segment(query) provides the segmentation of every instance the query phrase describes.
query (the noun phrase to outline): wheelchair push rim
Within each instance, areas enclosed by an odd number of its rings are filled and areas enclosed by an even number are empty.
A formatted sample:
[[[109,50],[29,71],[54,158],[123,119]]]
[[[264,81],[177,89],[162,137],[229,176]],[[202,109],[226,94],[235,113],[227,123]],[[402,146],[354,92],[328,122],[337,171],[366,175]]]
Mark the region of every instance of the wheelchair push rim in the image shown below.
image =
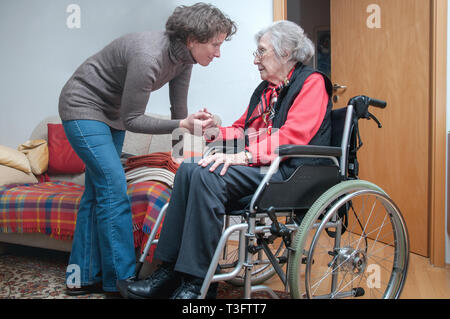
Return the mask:
[[[340,183],[322,195],[307,213],[293,241],[293,247],[296,251],[290,263],[289,279],[291,287],[291,295],[295,298],[351,298],[355,297],[374,298],[398,298],[403,288],[407,273],[409,254],[409,244],[406,226],[398,208],[386,194],[377,186],[369,182],[357,180]],[[339,213],[344,208],[348,213],[347,222]]]

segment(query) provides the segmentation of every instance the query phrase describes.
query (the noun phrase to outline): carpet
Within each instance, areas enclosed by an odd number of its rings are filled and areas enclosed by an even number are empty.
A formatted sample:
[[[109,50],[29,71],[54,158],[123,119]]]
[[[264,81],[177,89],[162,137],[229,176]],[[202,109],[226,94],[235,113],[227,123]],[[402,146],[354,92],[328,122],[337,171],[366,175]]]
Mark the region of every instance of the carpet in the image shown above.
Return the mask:
[[[0,255],[0,299],[104,299],[108,297],[104,294],[91,294],[80,296],[70,296],[65,293],[65,274],[69,257],[68,253],[43,249],[18,246],[14,245],[12,250],[11,247],[6,254]],[[243,288],[220,282],[218,290],[218,299],[238,299],[243,297]],[[271,297],[267,293],[263,292],[253,293],[252,298],[257,299],[266,299]],[[288,299],[289,295],[283,292],[275,291],[278,296],[283,299]]]

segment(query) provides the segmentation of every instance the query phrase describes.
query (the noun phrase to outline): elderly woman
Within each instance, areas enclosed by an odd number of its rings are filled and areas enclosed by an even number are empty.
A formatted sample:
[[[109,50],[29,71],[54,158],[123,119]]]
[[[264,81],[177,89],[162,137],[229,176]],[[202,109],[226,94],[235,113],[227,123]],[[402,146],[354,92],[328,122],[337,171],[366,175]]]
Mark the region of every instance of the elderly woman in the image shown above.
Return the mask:
[[[200,294],[200,289],[223,229],[223,218],[227,207],[241,198],[254,193],[263,176],[260,167],[269,164],[276,155],[275,150],[280,144],[302,144],[330,145],[331,83],[326,76],[304,65],[314,54],[313,46],[300,27],[294,23],[281,20],[256,34],[258,46],[254,56],[254,63],[258,68],[263,81],[256,89],[244,114],[230,127],[221,127],[219,138],[226,139],[245,138],[245,151],[235,154],[218,154],[209,156],[196,163],[183,163],[176,174],[175,184],[157,248],[153,257],[162,261],[162,265],[146,280],[131,283],[123,294],[127,294],[129,298],[167,298],[196,299]],[[300,163],[296,161],[285,161],[272,179],[280,181],[288,177]],[[214,297],[214,288],[212,284],[207,297]]]
[[[67,294],[78,295],[97,291],[116,292],[116,281],[134,277],[136,260],[133,239],[131,207],[127,193],[127,185],[120,157],[126,130],[149,134],[168,134],[180,126],[193,132],[195,123],[205,127],[214,123],[209,113],[201,112],[187,116],[187,96],[193,65],[197,63],[203,66],[209,65],[214,58],[220,57],[220,48],[223,42],[229,39],[236,31],[236,25],[218,9],[210,4],[198,3],[191,6],[178,6],[167,20],[165,31],[152,31],[127,34],[115,40],[100,51],[86,60],[74,73],[62,90],[59,103],[59,112],[67,137],[76,152],[86,165],[85,188],[79,208],[67,275]],[[169,85],[172,120],[163,120],[148,116],[145,113],[151,93],[165,85]],[[78,269],[78,281],[70,269]]]

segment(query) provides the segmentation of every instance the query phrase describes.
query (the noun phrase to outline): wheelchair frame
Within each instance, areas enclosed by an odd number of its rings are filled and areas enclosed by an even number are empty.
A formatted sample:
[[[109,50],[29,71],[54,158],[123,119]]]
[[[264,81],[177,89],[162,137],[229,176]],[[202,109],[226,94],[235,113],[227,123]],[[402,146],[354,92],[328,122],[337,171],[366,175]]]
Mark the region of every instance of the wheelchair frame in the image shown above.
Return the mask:
[[[286,272],[284,272],[276,257],[269,251],[267,246],[261,245],[271,264],[288,291],[290,282],[296,283],[295,279],[288,280],[288,276],[295,276],[295,270],[288,268],[300,268],[299,263],[304,263],[306,268],[305,274],[306,290],[304,294],[291,291],[291,295],[297,298],[305,297],[310,298],[315,297],[309,286],[310,271],[314,262],[313,255],[317,242],[317,237],[324,229],[336,228],[335,249],[328,252],[336,255],[333,262],[338,265],[332,270],[331,293],[320,296],[326,298],[357,297],[364,294],[364,288],[355,288],[347,292],[336,292],[337,278],[339,272],[344,268],[353,271],[361,271],[363,267],[367,267],[363,260],[366,252],[356,249],[340,248],[340,239],[343,223],[337,212],[342,206],[351,204],[353,196],[368,194],[376,197],[395,219],[394,231],[395,243],[400,238],[400,252],[397,252],[397,242],[393,272],[397,268],[401,269],[394,281],[392,273],[387,292],[382,296],[398,298],[405,282],[409,257],[409,243],[406,225],[399,210],[392,201],[378,186],[362,181],[350,194],[341,194],[336,198],[323,200],[322,196],[314,202],[313,208],[319,211],[315,216],[309,216],[308,225],[303,221],[300,225],[296,223],[292,212],[275,213],[276,218],[286,216],[290,218],[290,223],[283,225],[284,229],[289,231],[292,238],[292,233],[296,231],[295,244],[302,247],[305,235],[297,235],[304,227],[308,231],[312,229],[318,229],[311,245],[311,251],[304,257],[296,257],[297,262],[291,263],[292,254],[297,254],[291,247],[285,247],[287,254]],[[307,145],[288,148],[280,148],[279,155],[271,164],[265,176],[256,190],[251,200],[249,211],[245,217],[246,221],[229,227],[225,229],[220,239],[201,289],[200,299],[205,298],[211,282],[225,281],[235,278],[244,268],[244,299],[250,299],[253,292],[264,291],[274,298],[279,298],[269,287],[262,285],[252,286],[252,276],[251,272],[254,265],[249,247],[253,247],[258,235],[271,233],[271,226],[265,225],[257,225],[257,220],[269,217],[267,212],[261,213],[256,204],[272,176],[277,171],[282,160],[293,157],[314,158],[322,158],[331,160],[339,169],[342,188],[347,189],[351,185],[342,184],[347,178],[349,145],[352,125],[355,115],[354,105],[362,101],[352,99],[348,106],[345,118],[343,134],[340,147]],[[231,235],[239,231],[239,256],[236,264],[231,272],[215,274],[222,253]],[[166,211],[168,204],[166,204],[161,211],[153,228],[137,267],[138,274],[152,244],[158,243],[155,237]],[[367,112],[362,116],[358,116],[357,120],[364,117],[374,119],[373,115]],[[367,107],[372,101],[381,102],[364,97]],[[331,209],[324,211],[326,206],[338,201]],[[321,215],[324,222],[317,224],[316,220]],[[216,149],[212,148],[204,156]],[[359,108],[356,112],[362,113]]]

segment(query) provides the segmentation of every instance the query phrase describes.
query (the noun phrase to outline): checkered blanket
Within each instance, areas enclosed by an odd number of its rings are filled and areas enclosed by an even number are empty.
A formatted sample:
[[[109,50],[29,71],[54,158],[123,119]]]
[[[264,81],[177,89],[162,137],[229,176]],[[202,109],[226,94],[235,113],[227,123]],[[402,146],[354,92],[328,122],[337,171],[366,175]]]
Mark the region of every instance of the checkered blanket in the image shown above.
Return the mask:
[[[0,186],[0,232],[9,233],[43,233],[57,239],[72,239],[76,222],[76,215],[84,187],[74,183],[57,181],[33,184],[12,185]],[[132,205],[133,230],[136,248],[140,246],[143,242],[145,235],[149,233],[162,207],[170,198],[171,189],[163,183],[151,181],[128,185],[128,192]]]

